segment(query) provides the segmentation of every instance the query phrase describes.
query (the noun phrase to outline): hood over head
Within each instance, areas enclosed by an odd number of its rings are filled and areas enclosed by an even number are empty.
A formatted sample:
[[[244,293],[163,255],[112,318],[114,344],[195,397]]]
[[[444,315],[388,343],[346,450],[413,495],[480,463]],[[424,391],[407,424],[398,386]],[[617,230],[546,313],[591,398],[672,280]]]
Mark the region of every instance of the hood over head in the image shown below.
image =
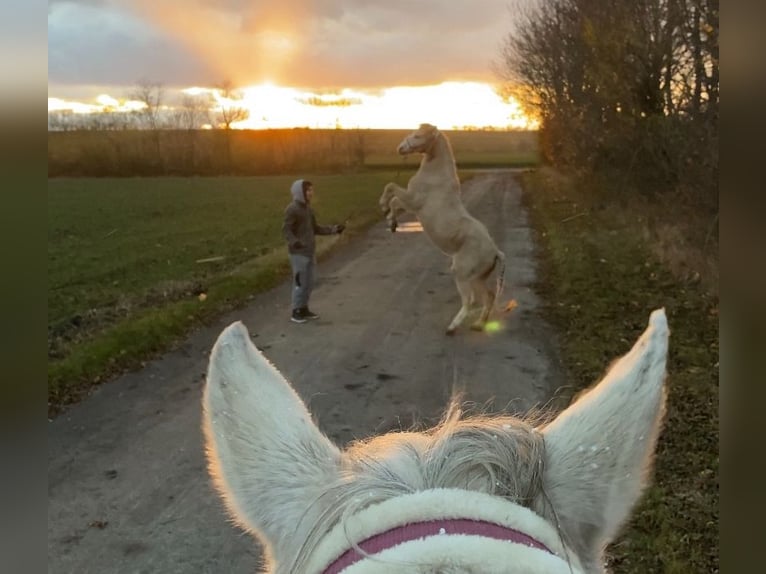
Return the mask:
[[[305,193],[303,189],[304,179],[298,179],[293,182],[290,189],[292,199],[301,203],[306,203]]]

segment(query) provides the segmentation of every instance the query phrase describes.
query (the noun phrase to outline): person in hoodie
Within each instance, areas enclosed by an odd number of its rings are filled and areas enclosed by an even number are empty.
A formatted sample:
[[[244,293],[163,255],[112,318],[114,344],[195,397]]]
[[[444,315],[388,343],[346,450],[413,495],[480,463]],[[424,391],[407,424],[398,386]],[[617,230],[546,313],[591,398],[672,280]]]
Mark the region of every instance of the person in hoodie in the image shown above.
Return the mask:
[[[304,324],[307,320],[319,317],[309,309],[309,301],[313,285],[316,262],[315,255],[315,235],[341,234],[346,227],[342,224],[328,226],[318,225],[310,205],[314,191],[312,182],[304,179],[298,179],[291,184],[292,201],[285,210],[284,221],[282,228],[283,234],[286,240],[293,274],[292,308],[291,321]]]

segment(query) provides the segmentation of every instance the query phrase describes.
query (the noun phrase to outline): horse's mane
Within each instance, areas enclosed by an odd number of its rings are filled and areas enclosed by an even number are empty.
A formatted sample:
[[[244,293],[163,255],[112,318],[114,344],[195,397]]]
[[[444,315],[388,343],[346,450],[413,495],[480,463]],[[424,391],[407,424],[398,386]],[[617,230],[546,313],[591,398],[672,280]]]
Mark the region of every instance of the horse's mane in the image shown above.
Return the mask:
[[[440,425],[425,432],[397,432],[354,442],[345,452],[341,476],[336,483],[328,485],[307,510],[303,517],[311,515],[311,506],[319,505],[327,510],[305,529],[308,533],[289,571],[300,571],[323,537],[338,523],[369,506],[401,495],[434,488],[451,488],[481,492],[502,497],[521,506],[531,507],[541,492],[545,448],[542,435],[535,429],[530,420],[507,416],[479,415],[463,418],[459,400],[454,397]]]

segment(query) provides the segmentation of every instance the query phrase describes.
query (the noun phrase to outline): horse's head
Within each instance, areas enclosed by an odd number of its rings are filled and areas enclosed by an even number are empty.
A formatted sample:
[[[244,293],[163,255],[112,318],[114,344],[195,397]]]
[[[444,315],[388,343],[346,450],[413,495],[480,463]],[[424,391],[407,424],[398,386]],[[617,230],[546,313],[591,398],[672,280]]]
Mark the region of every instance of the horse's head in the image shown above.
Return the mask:
[[[419,128],[407,136],[399,145],[397,150],[400,155],[406,155],[414,153],[427,153],[432,145],[439,132],[436,126],[426,123],[422,123]]]
[[[297,393],[252,344],[245,326],[236,322],[221,334],[211,355],[203,407],[210,471],[230,511],[242,527],[262,538],[272,573],[381,573],[385,572],[450,573],[602,573],[604,548],[615,536],[645,486],[662,418],[668,331],[664,310],[653,312],[647,329],[629,352],[612,366],[603,379],[550,423],[537,427],[509,416],[462,420],[454,404],[439,427],[423,433],[394,433],[357,443],[342,452],[320,432]]]

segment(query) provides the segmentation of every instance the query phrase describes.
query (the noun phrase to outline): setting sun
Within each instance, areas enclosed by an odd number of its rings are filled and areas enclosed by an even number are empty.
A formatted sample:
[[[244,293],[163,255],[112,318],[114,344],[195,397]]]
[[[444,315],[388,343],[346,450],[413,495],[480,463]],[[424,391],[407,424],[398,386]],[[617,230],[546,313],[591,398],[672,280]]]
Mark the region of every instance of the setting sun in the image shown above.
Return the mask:
[[[511,97],[501,95],[492,85],[478,82],[444,82],[439,84],[422,86],[401,86],[376,89],[344,89],[329,91],[312,91],[266,83],[235,90],[226,98],[217,88],[196,86],[183,89],[180,95],[209,98],[209,123],[198,126],[210,128],[216,126],[216,118],[223,109],[241,108],[247,111],[245,119],[231,123],[231,127],[237,129],[270,129],[304,127],[315,129],[405,129],[427,122],[446,129],[537,129],[537,123],[526,116],[517,102]],[[48,113],[98,114],[102,112],[134,112],[146,107],[144,103],[103,93],[92,100],[83,102],[53,98],[48,99]],[[179,106],[183,106],[182,99],[165,89],[162,110],[167,118],[173,118]]]
[[[519,105],[513,100],[505,101],[490,85],[473,82],[445,82],[434,86],[384,88],[377,91],[361,91],[346,89],[329,93],[303,92],[297,89],[266,84],[241,89],[242,99],[235,103],[249,111],[248,119],[235,123],[232,127],[248,129],[295,127],[326,128],[368,128],[377,129],[413,127],[425,121],[447,129],[477,128],[516,129],[534,129],[534,125],[523,113]]]
[[[238,3],[203,0],[132,0],[128,2],[54,2],[49,11],[49,129],[79,129],[80,124],[162,129],[228,128],[253,130],[291,128],[330,129],[410,129],[426,121],[448,130],[536,130],[539,122],[526,116],[517,100],[507,93],[494,67],[501,43],[513,23],[506,20],[505,0],[486,0],[479,11],[473,3],[453,3],[435,8],[431,3],[411,3],[270,1]],[[124,114],[126,101],[137,95],[147,106]],[[163,88],[147,100],[147,91],[134,90],[139,85]],[[109,112],[113,117],[98,116],[99,112]]]

